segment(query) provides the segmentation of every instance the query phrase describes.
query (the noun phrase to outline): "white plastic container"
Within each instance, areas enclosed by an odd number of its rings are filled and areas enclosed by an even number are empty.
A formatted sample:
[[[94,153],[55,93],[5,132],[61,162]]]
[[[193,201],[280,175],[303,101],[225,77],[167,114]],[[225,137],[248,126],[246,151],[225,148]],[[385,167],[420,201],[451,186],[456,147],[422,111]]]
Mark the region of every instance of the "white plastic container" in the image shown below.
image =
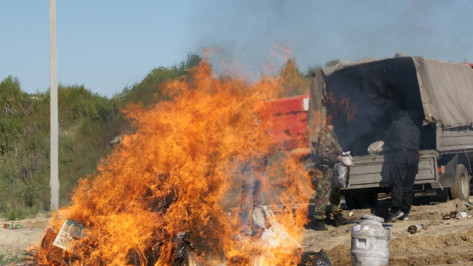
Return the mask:
[[[384,218],[370,215],[361,215],[360,223],[353,226],[351,236],[351,253],[350,251],[352,265],[361,266],[368,266],[389,265],[390,249],[390,229],[383,227]]]

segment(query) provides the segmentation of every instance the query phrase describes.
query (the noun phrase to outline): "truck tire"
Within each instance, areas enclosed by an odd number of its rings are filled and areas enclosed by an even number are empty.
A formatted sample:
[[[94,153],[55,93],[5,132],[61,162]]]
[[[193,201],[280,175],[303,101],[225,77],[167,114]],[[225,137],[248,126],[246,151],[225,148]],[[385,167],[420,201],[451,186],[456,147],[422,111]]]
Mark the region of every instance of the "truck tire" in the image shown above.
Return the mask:
[[[470,191],[470,177],[466,168],[462,164],[458,164],[456,169],[455,184],[454,186],[450,188],[452,199],[456,199],[467,200],[469,199]]]
[[[442,188],[444,189],[439,188],[437,189],[436,190],[436,195],[435,200],[438,202],[447,202],[449,198],[449,189],[447,188]]]

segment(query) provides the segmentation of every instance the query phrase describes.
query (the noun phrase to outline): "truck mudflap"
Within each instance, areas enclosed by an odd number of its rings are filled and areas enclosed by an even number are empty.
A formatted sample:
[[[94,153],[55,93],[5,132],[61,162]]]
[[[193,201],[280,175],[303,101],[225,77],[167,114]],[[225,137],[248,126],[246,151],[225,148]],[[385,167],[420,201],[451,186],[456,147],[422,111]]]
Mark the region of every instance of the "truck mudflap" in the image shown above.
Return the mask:
[[[389,174],[390,166],[390,155],[365,155],[363,156],[353,156],[353,161],[354,165],[349,168],[348,186],[343,190],[346,190],[365,188],[388,187],[390,184],[390,178]],[[438,183],[439,176],[437,172],[437,168],[438,152],[434,150],[421,150],[420,155],[419,170],[415,180],[415,184]]]

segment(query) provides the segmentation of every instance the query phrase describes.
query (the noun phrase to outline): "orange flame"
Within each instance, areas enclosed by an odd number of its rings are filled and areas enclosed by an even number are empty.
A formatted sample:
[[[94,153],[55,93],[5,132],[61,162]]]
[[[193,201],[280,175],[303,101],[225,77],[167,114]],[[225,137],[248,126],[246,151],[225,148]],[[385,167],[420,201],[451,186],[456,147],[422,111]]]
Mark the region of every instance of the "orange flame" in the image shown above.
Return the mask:
[[[166,87],[176,98],[172,101],[162,102],[149,110],[137,105],[128,107],[126,114],[136,124],[136,132],[124,137],[120,147],[100,163],[97,173],[93,178],[83,179],[73,194],[72,205],[55,212],[51,221],[52,231],[57,233],[66,219],[78,221],[86,227],[86,235],[73,243],[73,252],[54,253],[48,239],[44,238],[39,255],[39,262],[51,264],[69,259],[69,263],[92,265],[124,265],[130,263],[130,257],[137,257],[140,264],[170,265],[176,255],[173,239],[181,232],[186,232],[199,257],[206,261],[219,261],[231,265],[257,264],[262,265],[292,265],[298,262],[300,245],[307,214],[303,205],[308,203],[311,192],[308,177],[297,158],[273,152],[271,139],[259,121],[265,100],[279,86],[271,77],[252,86],[239,79],[217,79],[212,77],[212,68],[204,61],[188,77],[166,83]],[[273,231],[274,239],[284,239],[269,246],[256,237],[248,237],[239,233],[238,225],[230,213],[238,201],[241,184],[249,176],[261,181],[262,203],[274,210],[275,220]],[[242,168],[250,169],[244,175]]]
[[[328,101],[330,106],[332,106],[332,111],[329,115],[328,113],[327,116],[326,121],[329,122],[336,116],[341,113],[345,116],[346,116],[346,120],[349,121],[353,120],[355,116],[358,111],[358,103],[356,102],[351,101],[346,98],[342,97],[334,97],[334,95],[330,93],[328,95]]]

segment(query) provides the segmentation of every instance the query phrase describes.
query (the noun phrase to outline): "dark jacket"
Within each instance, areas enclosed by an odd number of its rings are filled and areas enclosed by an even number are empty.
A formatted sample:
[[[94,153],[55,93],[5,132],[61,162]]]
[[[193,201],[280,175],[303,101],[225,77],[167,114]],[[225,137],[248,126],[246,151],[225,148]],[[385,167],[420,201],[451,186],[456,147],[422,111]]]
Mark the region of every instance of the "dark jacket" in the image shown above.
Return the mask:
[[[393,122],[388,130],[384,141],[387,146],[392,150],[402,150],[419,151],[420,137],[420,132],[418,128],[412,121],[409,116],[406,115],[401,117],[396,121]]]

